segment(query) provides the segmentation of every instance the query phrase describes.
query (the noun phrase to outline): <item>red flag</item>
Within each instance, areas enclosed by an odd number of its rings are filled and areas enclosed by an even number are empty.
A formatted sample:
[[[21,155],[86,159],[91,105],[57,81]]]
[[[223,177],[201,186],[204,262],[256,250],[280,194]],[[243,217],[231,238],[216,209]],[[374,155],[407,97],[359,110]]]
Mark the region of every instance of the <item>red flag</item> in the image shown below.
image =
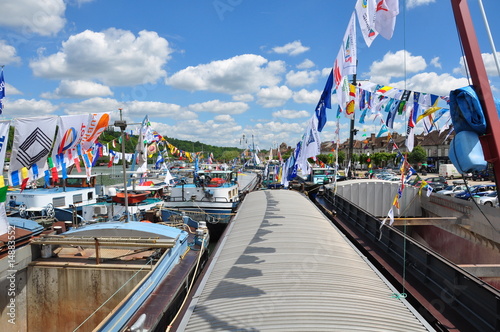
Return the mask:
[[[21,192],[26,188],[29,178],[28,176],[27,178],[25,178],[23,179],[21,184],[21,188],[20,192]]]
[[[77,169],[77,172],[80,173],[81,173],[80,162],[80,160],[78,156],[77,155],[74,159],[74,163]]]
[[[54,182],[58,182],[58,172],[56,167],[52,167],[54,168],[51,168],[52,178]]]

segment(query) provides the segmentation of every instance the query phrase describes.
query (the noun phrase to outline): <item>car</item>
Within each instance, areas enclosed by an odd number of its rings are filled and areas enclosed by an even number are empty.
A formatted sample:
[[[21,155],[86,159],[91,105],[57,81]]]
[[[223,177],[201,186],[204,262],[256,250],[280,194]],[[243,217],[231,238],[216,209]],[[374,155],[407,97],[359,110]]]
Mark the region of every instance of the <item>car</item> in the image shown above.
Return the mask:
[[[480,197],[478,202],[480,205],[484,205],[494,207],[492,206],[498,207],[499,203],[498,202],[498,198],[497,191],[494,191],[490,193],[481,197]]]
[[[493,175],[487,170],[483,170],[485,171],[476,171],[472,173],[471,178],[474,181],[493,181]]]
[[[438,176],[434,177],[429,177],[424,179],[425,181],[429,183],[433,183],[437,182],[446,184],[447,185],[448,183],[445,177],[443,176]]]
[[[496,186],[494,185],[476,185],[469,187],[469,190],[465,190],[456,194],[455,197],[456,198],[467,200],[471,200],[473,196],[483,196],[487,194],[492,191],[496,191]]]
[[[392,176],[387,178],[384,180],[395,182],[401,181],[401,176]]]
[[[453,196],[457,193],[466,190],[466,185],[449,185],[442,190],[435,192],[438,194],[449,196]]]
[[[438,176],[436,177],[429,177],[424,179],[424,180],[433,190],[435,192],[443,190],[444,188],[448,186],[447,180],[442,176]],[[419,187],[421,186],[422,181],[416,181],[418,182],[413,182],[413,185]]]

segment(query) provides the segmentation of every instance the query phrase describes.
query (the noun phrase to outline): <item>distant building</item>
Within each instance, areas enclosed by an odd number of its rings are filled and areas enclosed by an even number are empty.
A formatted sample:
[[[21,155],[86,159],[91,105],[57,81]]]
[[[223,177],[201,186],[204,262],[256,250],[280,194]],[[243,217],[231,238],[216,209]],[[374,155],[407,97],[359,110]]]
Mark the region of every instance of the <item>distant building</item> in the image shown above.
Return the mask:
[[[449,129],[440,133],[436,130],[426,134],[415,135],[414,147],[418,145],[423,147],[427,155],[427,163],[433,165],[438,168],[440,164],[451,163],[448,156],[450,143],[454,136],[454,132],[449,135]],[[403,153],[407,152],[406,142],[406,136],[396,133],[392,134],[393,141],[388,140],[388,136],[376,137],[376,133],[371,133],[370,136],[360,140],[353,140],[353,154],[357,155],[381,152],[386,152],[391,153],[396,151],[392,141],[396,144],[397,148]],[[335,144],[330,141],[328,142],[323,142],[321,148],[321,153],[326,154],[332,153],[335,148]],[[339,144],[339,151],[344,151],[347,157],[349,149],[349,139]]]

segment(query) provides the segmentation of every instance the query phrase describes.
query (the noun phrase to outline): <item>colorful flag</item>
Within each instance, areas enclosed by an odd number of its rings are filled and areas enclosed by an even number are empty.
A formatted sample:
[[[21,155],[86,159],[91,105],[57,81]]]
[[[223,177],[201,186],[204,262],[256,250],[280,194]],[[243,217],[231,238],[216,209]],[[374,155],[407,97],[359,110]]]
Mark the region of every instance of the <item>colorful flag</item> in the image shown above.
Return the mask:
[[[404,91],[401,97],[401,101],[399,105],[398,114],[401,115],[404,113],[406,106],[407,101],[408,101],[411,94],[411,91],[409,90],[404,90]]]
[[[7,194],[8,186],[4,186],[0,188],[0,203],[1,203],[5,202],[7,198]]]
[[[388,132],[388,128],[387,127],[384,123],[382,126],[383,127],[381,127],[379,132],[376,137],[378,138],[382,136],[381,135],[385,133],[386,132]]]
[[[355,17],[353,12],[343,39],[343,42],[340,48],[335,61],[333,70],[335,89],[337,89],[342,82],[343,78],[349,75],[356,74],[357,58],[356,34],[355,23]]]
[[[401,101],[396,99],[392,99],[391,98],[392,102],[390,105],[388,111],[387,109],[385,110],[389,112],[388,113],[387,117],[386,122],[387,127],[393,129],[393,125],[397,110],[399,109],[399,105]]]
[[[369,47],[378,34],[375,30],[375,11],[377,6],[376,4],[376,0],[358,0],[355,6],[356,11],[361,31],[366,44]]]
[[[81,140],[81,146],[83,153],[88,151],[97,140],[100,135],[108,126],[110,117],[109,113],[90,113],[90,119],[89,123],[84,129]]]
[[[378,93],[384,94],[393,89],[393,87],[387,86],[381,86],[383,87],[379,87],[376,91]]]
[[[58,120],[58,131],[54,147],[52,151],[52,160],[56,162],[54,166],[60,171],[66,168],[72,166],[75,162],[73,154],[76,154],[77,145],[79,145],[82,139],[82,134],[90,122],[90,117],[88,113],[83,115],[74,115],[60,116]]]
[[[424,118],[431,115],[432,114],[441,109],[441,107],[431,107],[426,110],[425,111],[424,113],[417,117],[417,123]]]

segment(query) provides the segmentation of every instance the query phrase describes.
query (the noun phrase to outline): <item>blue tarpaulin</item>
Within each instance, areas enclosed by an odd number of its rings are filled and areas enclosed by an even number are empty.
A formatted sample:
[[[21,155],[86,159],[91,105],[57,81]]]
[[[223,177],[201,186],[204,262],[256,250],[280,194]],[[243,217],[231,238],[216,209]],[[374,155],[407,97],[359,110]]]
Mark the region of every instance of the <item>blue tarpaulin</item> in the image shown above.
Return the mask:
[[[450,112],[453,125],[456,133],[463,131],[472,131],[480,135],[486,134],[486,122],[480,102],[477,95],[472,86],[468,86],[451,91],[450,96]]]

